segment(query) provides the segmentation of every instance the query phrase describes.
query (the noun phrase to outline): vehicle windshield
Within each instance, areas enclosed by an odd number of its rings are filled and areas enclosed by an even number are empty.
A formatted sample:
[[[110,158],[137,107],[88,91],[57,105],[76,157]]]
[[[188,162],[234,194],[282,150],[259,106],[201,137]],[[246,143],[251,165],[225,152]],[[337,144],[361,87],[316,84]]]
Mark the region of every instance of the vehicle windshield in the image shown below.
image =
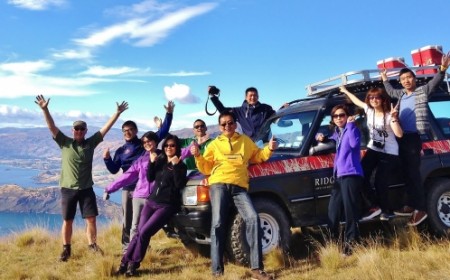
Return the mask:
[[[270,135],[269,140],[273,134],[278,144],[277,150],[292,151],[296,151],[300,150],[308,134],[317,111],[311,111],[309,112],[304,112],[291,114],[282,116],[274,120],[270,125]]]

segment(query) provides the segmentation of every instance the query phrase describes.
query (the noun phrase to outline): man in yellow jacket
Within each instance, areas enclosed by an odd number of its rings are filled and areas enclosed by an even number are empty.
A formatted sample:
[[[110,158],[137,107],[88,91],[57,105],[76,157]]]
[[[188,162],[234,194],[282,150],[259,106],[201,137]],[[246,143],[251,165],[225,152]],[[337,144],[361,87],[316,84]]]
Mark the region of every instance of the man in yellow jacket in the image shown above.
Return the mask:
[[[212,272],[214,276],[220,276],[224,274],[223,256],[225,245],[225,239],[227,219],[229,215],[229,205],[233,202],[245,222],[247,239],[250,247],[250,260],[252,279],[274,279],[263,270],[260,230],[260,222],[247,191],[249,186],[248,165],[252,163],[258,163],[268,160],[276,146],[273,136],[268,145],[263,149],[258,148],[254,142],[247,136],[236,132],[237,125],[235,116],[232,112],[226,111],[219,114],[219,123],[221,134],[209,144],[201,156],[197,145],[191,146],[191,152],[194,156],[197,167],[202,174],[209,175],[210,195],[212,211],[211,244]]]

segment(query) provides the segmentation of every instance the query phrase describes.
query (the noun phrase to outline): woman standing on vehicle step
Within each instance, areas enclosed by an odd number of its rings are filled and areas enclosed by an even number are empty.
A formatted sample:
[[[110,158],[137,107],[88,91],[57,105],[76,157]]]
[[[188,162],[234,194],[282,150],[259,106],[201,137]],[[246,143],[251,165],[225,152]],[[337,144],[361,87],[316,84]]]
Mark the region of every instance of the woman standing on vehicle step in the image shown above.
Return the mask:
[[[351,255],[353,250],[354,243],[358,242],[360,236],[358,224],[359,216],[359,204],[360,190],[363,179],[363,173],[360,161],[360,132],[355,124],[353,116],[350,116],[347,105],[341,104],[332,108],[331,113],[332,120],[331,122],[334,132],[330,138],[336,142],[336,154],[334,160],[334,168],[333,173],[335,180],[331,193],[328,210],[329,227],[332,239],[339,238],[341,217],[342,209],[345,218],[344,251],[344,255]],[[318,134],[316,137],[317,141],[322,142],[326,140],[324,134]]]
[[[357,106],[365,110],[370,139],[367,148],[367,152],[362,160],[362,164],[364,175],[364,195],[368,198],[370,205],[368,212],[363,216],[362,220],[368,220],[380,215],[380,220],[389,220],[390,211],[388,199],[388,189],[390,176],[399,162],[398,158],[399,150],[398,144],[395,137],[401,138],[404,135],[398,119],[398,107],[393,107],[390,102],[390,98],[384,90],[380,88],[373,88],[368,91],[364,102],[346,89],[345,86],[341,86],[340,91],[345,94]],[[374,185],[372,188],[370,179],[376,168]]]

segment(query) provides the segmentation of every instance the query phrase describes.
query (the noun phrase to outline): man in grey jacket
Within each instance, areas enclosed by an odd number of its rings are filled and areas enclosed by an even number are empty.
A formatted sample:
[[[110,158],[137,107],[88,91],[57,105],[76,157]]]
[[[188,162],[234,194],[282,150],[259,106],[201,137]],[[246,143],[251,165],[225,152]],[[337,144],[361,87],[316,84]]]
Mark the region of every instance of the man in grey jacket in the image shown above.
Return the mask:
[[[401,69],[399,76],[400,83],[404,89],[394,89],[388,80],[386,68],[382,71],[381,75],[386,91],[390,96],[398,99],[399,105],[399,120],[404,132],[403,137],[398,139],[399,145],[399,156],[404,169],[406,188],[408,199],[406,205],[393,213],[399,216],[411,216],[408,226],[415,226],[424,221],[427,217],[426,208],[425,191],[421,183],[420,164],[420,156],[422,144],[421,139],[421,135],[426,137],[430,135],[430,126],[428,118],[428,107],[427,109],[428,98],[435,88],[443,80],[450,61],[449,54],[442,56],[442,62],[438,73],[425,85],[417,87],[415,74],[411,69],[405,68]]]

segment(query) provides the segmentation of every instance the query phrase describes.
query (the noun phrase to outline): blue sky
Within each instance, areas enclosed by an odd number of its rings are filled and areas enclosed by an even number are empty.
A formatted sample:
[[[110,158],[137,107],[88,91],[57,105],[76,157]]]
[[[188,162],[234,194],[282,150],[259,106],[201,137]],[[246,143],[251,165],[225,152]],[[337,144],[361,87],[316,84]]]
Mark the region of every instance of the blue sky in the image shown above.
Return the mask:
[[[122,116],[117,125],[128,119],[135,120],[142,131],[153,129],[152,116],[165,114],[163,105],[173,99],[176,105],[172,129],[190,127],[195,119],[202,118],[209,124],[217,124],[217,115],[210,117],[204,113],[207,86],[213,84],[221,89],[221,99],[226,106],[238,106],[243,102],[245,89],[251,86],[258,87],[261,102],[270,104],[276,109],[285,102],[306,96],[305,85],[349,71],[375,68],[378,60],[390,57],[404,57],[407,64],[412,65],[410,51],[428,45],[442,45],[446,53],[450,48],[450,23],[448,0],[374,1],[312,1],[290,0],[283,1],[255,0],[200,1],[64,0],[5,0],[0,3],[0,109],[0,127],[28,127],[45,125],[41,111],[34,103],[34,98],[38,93],[51,98],[50,109],[58,126],[71,124],[75,119],[84,119],[91,125],[102,125],[114,111],[116,101],[128,100],[130,108]]]

